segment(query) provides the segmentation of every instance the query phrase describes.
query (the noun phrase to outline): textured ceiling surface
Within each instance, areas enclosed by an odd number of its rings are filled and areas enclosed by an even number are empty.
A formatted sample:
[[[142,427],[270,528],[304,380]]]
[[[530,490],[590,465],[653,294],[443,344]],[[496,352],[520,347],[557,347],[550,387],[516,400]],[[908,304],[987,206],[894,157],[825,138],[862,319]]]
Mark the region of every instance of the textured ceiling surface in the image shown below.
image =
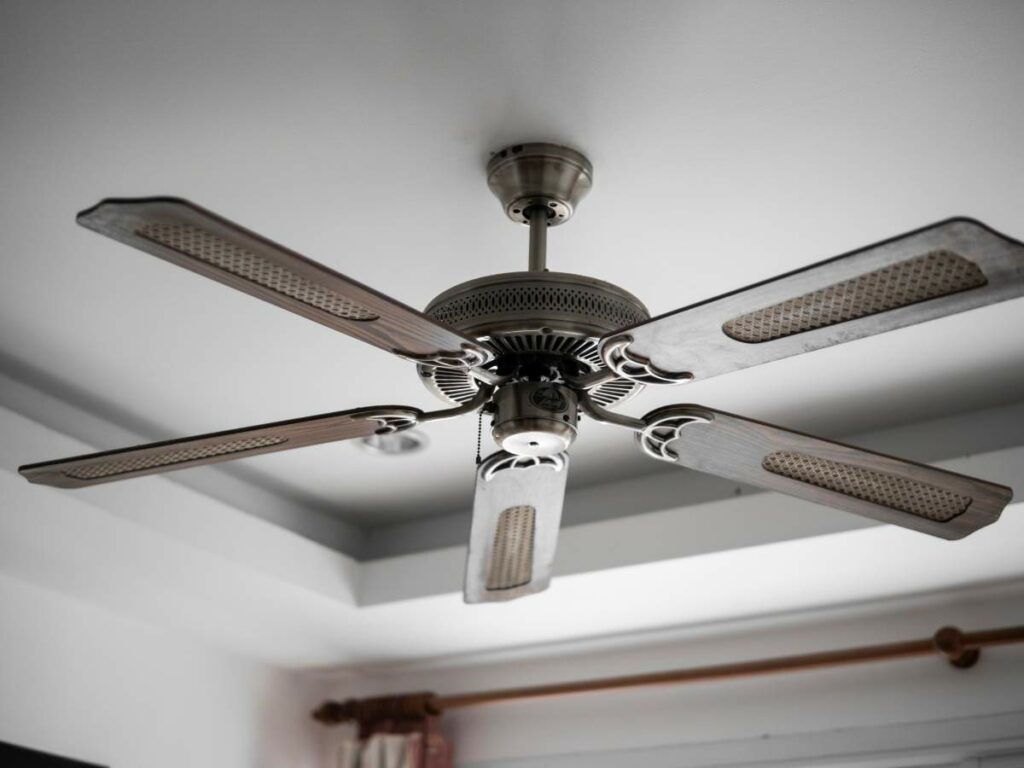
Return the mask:
[[[71,389],[113,416],[166,438],[378,403],[438,407],[409,364],[319,326],[78,228],[73,215],[102,197],[166,194],[186,197],[416,307],[466,278],[525,267],[526,232],[505,220],[483,181],[488,152],[523,140],[552,140],[582,148],[595,163],[595,189],[571,224],[550,233],[549,265],[618,283],[660,313],[958,213],[973,216],[1014,237],[1024,238],[1024,154],[1020,151],[1024,109],[1024,4],[835,3],[268,3],[36,3],[5,1],[0,8],[0,356],[10,364]],[[695,402],[832,436],[1018,398],[1024,374],[1024,301],[1017,301],[686,387],[648,390],[623,408],[637,414],[671,402]],[[367,526],[467,508],[471,497],[476,422],[469,419],[428,425],[429,449],[407,458],[380,458],[343,443],[272,455],[245,462],[267,484]],[[651,470],[625,433],[586,422],[573,456],[575,487]]]

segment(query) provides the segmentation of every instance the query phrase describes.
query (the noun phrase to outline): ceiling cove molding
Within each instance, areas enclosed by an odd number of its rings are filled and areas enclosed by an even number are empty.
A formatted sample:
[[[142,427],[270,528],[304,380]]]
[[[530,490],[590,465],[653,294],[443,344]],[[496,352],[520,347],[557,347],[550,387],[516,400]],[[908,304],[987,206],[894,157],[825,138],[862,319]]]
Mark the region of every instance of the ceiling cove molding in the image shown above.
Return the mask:
[[[936,621],[958,621],[965,625],[1012,624],[1024,621],[1024,576],[995,581],[884,598],[877,598],[735,618],[583,638],[428,659],[413,659],[405,662],[319,670],[317,676],[336,686],[362,684],[361,693],[374,694],[380,689],[392,690],[393,685],[378,683],[412,675],[442,675],[455,671],[467,671],[536,662],[541,663],[568,657],[596,657],[611,654],[643,655],[647,649],[679,648],[689,643],[716,642],[721,638],[756,637],[761,633],[799,635],[811,627],[825,628],[851,622],[870,624],[886,616],[919,617],[917,634],[931,632]],[[894,635],[875,632],[858,640],[866,645],[893,640]],[[963,606],[969,606],[978,616],[961,616]],[[806,647],[799,652],[811,652],[820,648]]]

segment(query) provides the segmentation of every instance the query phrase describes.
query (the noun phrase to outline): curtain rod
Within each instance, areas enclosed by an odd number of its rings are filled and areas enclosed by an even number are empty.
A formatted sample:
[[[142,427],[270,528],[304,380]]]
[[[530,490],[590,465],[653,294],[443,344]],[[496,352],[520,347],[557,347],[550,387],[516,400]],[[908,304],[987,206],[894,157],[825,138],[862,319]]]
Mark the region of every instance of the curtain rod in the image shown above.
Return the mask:
[[[956,627],[942,627],[930,638],[901,642],[701,667],[678,669],[652,673],[440,696],[429,692],[413,693],[343,701],[326,701],[313,712],[314,719],[328,725],[352,721],[358,722],[362,732],[377,722],[418,720],[441,715],[445,710],[509,701],[658,685],[678,684],[738,678],[934,655],[942,655],[955,667],[965,670],[978,662],[981,648],[1024,642],[1024,625],[964,633]]]

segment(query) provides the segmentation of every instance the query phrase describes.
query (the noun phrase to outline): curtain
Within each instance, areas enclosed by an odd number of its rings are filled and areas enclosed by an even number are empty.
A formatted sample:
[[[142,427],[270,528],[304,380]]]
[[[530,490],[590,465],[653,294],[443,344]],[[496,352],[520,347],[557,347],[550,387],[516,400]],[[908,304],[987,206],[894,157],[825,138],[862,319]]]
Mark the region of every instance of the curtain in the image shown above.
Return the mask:
[[[360,734],[360,738],[349,740],[343,743],[338,753],[337,768],[453,768],[451,750],[438,727],[438,718],[431,717],[421,721],[409,722],[387,722],[374,726],[373,732]]]

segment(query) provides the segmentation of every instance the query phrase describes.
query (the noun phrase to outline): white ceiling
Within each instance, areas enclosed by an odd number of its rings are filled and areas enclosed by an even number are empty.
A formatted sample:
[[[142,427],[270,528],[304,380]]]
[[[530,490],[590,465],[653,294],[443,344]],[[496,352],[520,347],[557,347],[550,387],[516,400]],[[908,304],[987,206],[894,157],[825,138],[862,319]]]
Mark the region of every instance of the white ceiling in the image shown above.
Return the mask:
[[[659,313],[956,214],[971,215],[1014,237],[1023,238],[1024,3],[444,3],[218,2],[182,0],[173,3],[3,2],[0,9],[0,352],[7,361],[69,386],[116,417],[151,424],[152,437],[178,436],[376,403],[437,407],[404,361],[75,227],[74,213],[106,196],[170,194],[186,197],[417,307],[457,281],[525,266],[526,233],[505,220],[482,180],[487,153],[511,142],[540,139],[569,143],[587,152],[596,166],[596,187],[570,226],[551,232],[551,268],[588,274],[623,285]],[[636,414],[667,402],[692,401],[835,435],[1018,399],[1024,374],[1024,300],[681,388],[646,392],[626,408]],[[246,461],[276,487],[366,525],[467,508],[471,492],[476,420],[429,425],[429,451],[397,460],[371,456],[343,443]],[[576,486],[649,471],[626,434],[588,424],[573,454]]]

